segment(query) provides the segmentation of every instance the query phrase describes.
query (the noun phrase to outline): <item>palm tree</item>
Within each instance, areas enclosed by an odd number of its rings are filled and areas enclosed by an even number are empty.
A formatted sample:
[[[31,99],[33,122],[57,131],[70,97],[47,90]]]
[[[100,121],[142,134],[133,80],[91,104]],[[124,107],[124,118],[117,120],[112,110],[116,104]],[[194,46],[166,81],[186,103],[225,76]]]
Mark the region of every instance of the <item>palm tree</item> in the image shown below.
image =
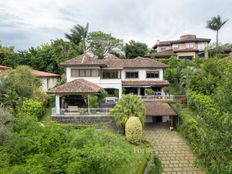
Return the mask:
[[[75,44],[79,46],[82,53],[86,53],[87,47],[86,43],[88,36],[89,24],[87,23],[85,27],[82,26],[78,24],[76,25],[70,30],[72,32],[69,34],[65,33],[65,37]]]
[[[224,21],[222,21],[220,16],[219,15],[214,17],[212,17],[209,21],[208,19],[206,28],[208,28],[212,30],[216,31],[216,46],[218,46],[219,38],[218,40],[218,35],[219,31],[223,25],[227,23],[228,21],[228,19]]]

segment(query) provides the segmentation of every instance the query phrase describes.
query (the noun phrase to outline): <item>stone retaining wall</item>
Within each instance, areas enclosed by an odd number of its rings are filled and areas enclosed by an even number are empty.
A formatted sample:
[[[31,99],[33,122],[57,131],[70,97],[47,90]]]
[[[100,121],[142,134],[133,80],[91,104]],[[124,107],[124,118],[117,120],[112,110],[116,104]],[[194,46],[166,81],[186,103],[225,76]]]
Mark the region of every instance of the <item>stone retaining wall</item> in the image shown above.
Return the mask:
[[[50,118],[54,121],[61,123],[71,124],[88,125],[96,125],[97,128],[108,128],[117,129],[116,126],[114,119],[110,116],[88,116],[82,115],[80,116],[53,116]]]

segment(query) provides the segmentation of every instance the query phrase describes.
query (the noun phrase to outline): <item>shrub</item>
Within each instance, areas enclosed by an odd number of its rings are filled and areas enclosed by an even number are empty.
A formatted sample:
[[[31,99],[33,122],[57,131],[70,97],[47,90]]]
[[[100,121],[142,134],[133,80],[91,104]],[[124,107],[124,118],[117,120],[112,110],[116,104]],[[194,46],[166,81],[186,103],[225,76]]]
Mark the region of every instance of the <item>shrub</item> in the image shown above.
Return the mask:
[[[146,94],[149,95],[154,95],[155,93],[155,91],[151,88],[146,88],[145,91]]]
[[[142,137],[142,126],[141,122],[138,117],[131,117],[127,120],[125,130],[126,134],[126,137],[128,141],[134,144],[137,144],[141,141]]]
[[[44,107],[42,102],[36,100],[30,99],[23,101],[23,103],[21,107],[17,107],[17,113],[19,114],[23,114],[28,115],[33,117],[33,116],[39,119],[44,115]]]
[[[34,99],[43,103],[44,106],[47,106],[48,102],[48,98],[49,99],[47,94],[43,91],[42,87],[38,88],[35,88],[33,91],[33,99]]]
[[[141,98],[135,95],[130,94],[128,95],[123,95],[123,96],[118,102],[115,107],[110,110],[111,113],[115,120],[117,125],[120,125],[124,127],[129,117],[133,116],[139,118],[142,124],[144,123],[145,115],[145,109],[144,104]]]
[[[14,118],[10,112],[9,111],[9,110],[0,105],[0,145],[6,140],[10,137],[13,127],[14,122]]]
[[[99,106],[98,97],[94,95],[92,95],[88,97],[88,103],[89,101],[88,106],[90,108],[98,108]]]

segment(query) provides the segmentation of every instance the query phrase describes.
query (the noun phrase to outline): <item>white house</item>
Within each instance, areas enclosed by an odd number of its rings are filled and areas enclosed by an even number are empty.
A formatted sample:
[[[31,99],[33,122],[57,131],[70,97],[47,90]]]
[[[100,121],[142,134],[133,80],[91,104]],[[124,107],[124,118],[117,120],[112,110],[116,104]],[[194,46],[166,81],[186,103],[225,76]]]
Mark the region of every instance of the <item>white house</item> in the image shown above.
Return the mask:
[[[103,59],[98,59],[85,55],[81,55],[59,64],[65,68],[67,83],[52,89],[47,92],[51,94],[55,94],[56,98],[56,106],[54,116],[70,115],[73,116],[79,112],[78,108],[88,108],[89,99],[88,95],[97,94],[102,87],[108,92],[112,102],[116,98],[120,98],[124,94],[132,93],[140,96],[144,99],[146,110],[146,116],[147,114],[146,122],[150,123],[157,122],[167,122],[171,119],[172,124],[170,124],[173,128],[173,120],[175,113],[166,102],[166,104],[156,102],[150,99],[162,99],[167,96],[164,91],[164,87],[169,85],[169,82],[163,79],[164,69],[168,66],[160,62],[155,61],[149,58],[138,57],[134,59],[120,59],[112,55],[108,55]],[[151,88],[155,93],[152,95],[147,96],[146,92],[146,88]],[[96,108],[100,110],[104,108]],[[160,108],[158,109],[154,109],[152,108]]]

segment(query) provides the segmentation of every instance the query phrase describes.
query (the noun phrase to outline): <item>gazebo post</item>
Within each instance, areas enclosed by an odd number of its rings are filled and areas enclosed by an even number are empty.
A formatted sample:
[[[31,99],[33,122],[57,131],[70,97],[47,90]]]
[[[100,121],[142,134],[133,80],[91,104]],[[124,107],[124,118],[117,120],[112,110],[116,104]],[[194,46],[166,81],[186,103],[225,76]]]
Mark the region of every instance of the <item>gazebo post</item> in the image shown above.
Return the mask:
[[[89,101],[89,93],[87,96],[87,104],[88,114],[90,114]]]
[[[56,115],[60,115],[60,95],[56,95],[55,100],[56,98]]]
[[[174,124],[174,116],[170,115],[169,118],[170,116],[170,130],[173,130],[174,126],[173,128]]]

